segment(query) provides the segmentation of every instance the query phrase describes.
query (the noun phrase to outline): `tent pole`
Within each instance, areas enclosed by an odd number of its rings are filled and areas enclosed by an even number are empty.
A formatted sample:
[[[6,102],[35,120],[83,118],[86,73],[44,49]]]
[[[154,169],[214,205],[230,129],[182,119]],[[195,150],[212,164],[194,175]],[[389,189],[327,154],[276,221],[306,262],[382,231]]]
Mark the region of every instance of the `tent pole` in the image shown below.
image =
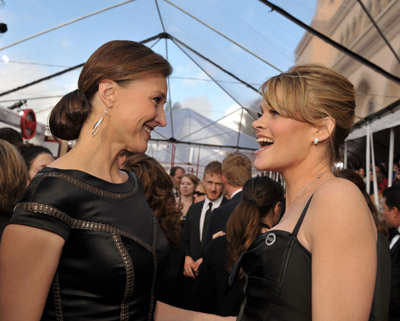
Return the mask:
[[[370,194],[371,190],[370,192],[370,125],[368,122],[367,126],[366,141],[366,167],[365,171],[366,175],[366,189],[368,194]]]
[[[389,151],[389,159],[388,178],[388,187],[390,187],[392,186],[393,176],[393,171],[394,153],[394,140],[395,142],[394,128],[390,128],[390,132]]]
[[[196,177],[198,177],[199,166],[200,158],[200,146],[198,146],[198,156],[197,160],[196,173]]]
[[[374,149],[373,136],[372,131],[369,131],[371,148],[372,169],[373,173],[373,185],[374,197],[374,201],[375,205],[378,210],[379,214],[380,212],[380,207],[378,189],[377,182],[375,158]]]
[[[174,143],[172,143],[171,152],[171,168],[174,167],[175,153],[175,151],[176,147]]]

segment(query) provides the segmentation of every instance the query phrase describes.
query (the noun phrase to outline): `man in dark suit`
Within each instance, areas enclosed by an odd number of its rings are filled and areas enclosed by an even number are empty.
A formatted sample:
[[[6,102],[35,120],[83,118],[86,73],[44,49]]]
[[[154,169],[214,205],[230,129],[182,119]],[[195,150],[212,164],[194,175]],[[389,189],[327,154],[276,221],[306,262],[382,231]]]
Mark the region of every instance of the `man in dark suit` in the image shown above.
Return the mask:
[[[176,167],[172,167],[170,171],[170,176],[172,180],[173,184],[173,189],[174,195],[176,198],[179,197],[179,189],[181,182],[182,179],[185,174],[185,170],[182,167],[178,166],[174,166]]]
[[[222,181],[224,185],[225,192],[229,195],[230,199],[227,203],[212,211],[205,244],[205,248],[210,243],[214,235],[220,231],[225,232],[227,222],[232,213],[241,200],[242,187],[247,180],[251,178],[251,172],[252,164],[249,158],[242,154],[237,152],[228,155],[222,162]]]
[[[223,189],[221,163],[217,161],[213,161],[205,167],[203,182],[206,196],[204,201],[191,205],[186,216],[184,227],[184,244],[185,252],[184,275],[191,278],[195,278],[198,271],[198,267],[201,262],[201,257],[209,220],[212,210],[219,207],[226,199],[222,196]]]
[[[400,228],[400,186],[393,186],[385,190],[384,214],[387,225],[390,228],[394,228],[396,232],[390,242],[391,262],[392,271],[391,272],[391,292],[389,314],[389,321],[396,321],[400,320],[400,234],[399,236]]]

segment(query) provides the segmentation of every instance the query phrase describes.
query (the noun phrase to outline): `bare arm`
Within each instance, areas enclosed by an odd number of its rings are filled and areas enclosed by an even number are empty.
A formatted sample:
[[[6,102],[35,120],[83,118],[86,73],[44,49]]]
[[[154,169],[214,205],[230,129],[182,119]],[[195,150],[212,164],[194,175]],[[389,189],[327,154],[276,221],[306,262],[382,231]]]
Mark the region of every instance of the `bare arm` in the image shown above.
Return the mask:
[[[158,301],[156,307],[154,320],[157,321],[224,321],[222,320],[228,321],[232,321],[236,320],[236,317],[224,317],[192,311],[182,309],[174,307]]]
[[[64,239],[54,233],[31,227],[19,225],[9,225],[4,231],[0,247],[0,320],[14,321],[18,321],[22,320],[27,321],[40,320],[48,294],[50,286],[57,268],[64,243]]]
[[[349,320],[356,321],[363,321],[368,320],[372,302],[375,283],[377,262],[376,253],[376,229],[367,206],[361,194],[352,183],[340,179],[333,180],[321,188],[316,194],[310,207],[310,214],[306,230],[312,254],[312,320],[317,321]]]

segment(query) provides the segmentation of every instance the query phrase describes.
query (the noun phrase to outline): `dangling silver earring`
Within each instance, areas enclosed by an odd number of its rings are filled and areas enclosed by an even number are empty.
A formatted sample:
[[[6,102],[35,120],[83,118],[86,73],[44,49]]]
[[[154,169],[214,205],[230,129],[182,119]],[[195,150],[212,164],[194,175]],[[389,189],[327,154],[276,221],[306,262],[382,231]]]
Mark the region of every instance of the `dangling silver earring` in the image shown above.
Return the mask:
[[[94,125],[92,131],[92,136],[95,136],[98,132],[100,128],[102,122],[108,111],[109,107],[110,106],[108,106],[101,117]]]
[[[318,137],[316,137],[313,142],[314,145],[316,146],[317,145],[319,141]]]

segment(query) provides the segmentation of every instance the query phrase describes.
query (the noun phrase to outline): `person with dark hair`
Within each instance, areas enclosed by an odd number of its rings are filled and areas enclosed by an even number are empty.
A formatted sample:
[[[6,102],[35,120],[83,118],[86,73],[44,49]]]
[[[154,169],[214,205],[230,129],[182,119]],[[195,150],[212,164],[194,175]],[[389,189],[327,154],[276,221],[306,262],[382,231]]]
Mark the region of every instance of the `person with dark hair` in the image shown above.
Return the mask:
[[[170,175],[172,179],[174,188],[174,194],[176,198],[179,197],[179,190],[181,182],[182,179],[185,174],[185,170],[181,167],[179,166],[175,166],[170,169]]]
[[[393,186],[386,189],[384,195],[384,204],[383,202],[385,220],[389,228],[393,228],[396,232],[389,245],[391,261],[391,276],[389,317],[389,321],[396,321],[400,319],[400,243],[400,186]]]
[[[1,139],[5,140],[13,145],[18,145],[23,143],[23,139],[21,133],[10,127],[3,127],[1,128],[0,129],[0,139]]]
[[[28,175],[26,166],[24,161],[16,147],[7,141],[0,139],[0,240],[5,227],[8,223],[12,215],[13,209],[23,194],[28,182]]]
[[[335,177],[331,169],[335,162],[340,159],[339,148],[351,130],[355,116],[355,102],[354,87],[345,77],[326,67],[314,64],[295,66],[265,82],[261,87],[261,116],[252,123],[259,145],[254,164],[258,170],[279,172],[284,179],[286,188],[285,211],[280,221],[266,233],[259,236],[241,258],[240,264],[246,276],[245,297],[237,320],[278,320],[282,321],[337,320],[367,320],[370,315],[377,272],[377,233],[375,224],[361,191],[352,183],[346,179]]]
[[[30,182],[36,174],[45,167],[54,161],[54,157],[49,149],[43,146],[27,143],[19,146],[20,151],[23,157],[28,169],[29,177]]]
[[[241,254],[246,251],[260,233],[264,233],[277,223],[280,217],[281,203],[283,199],[283,189],[280,184],[265,176],[250,178],[243,186],[241,201],[237,204],[226,225],[226,233],[212,240],[203,257],[203,261],[199,268],[199,274],[193,292],[195,299],[195,310],[225,316],[238,316],[240,305],[244,296],[244,276],[242,270],[236,275],[234,283],[228,286],[228,278]]]
[[[179,305],[182,283],[182,273],[181,269],[184,259],[184,253],[181,240],[182,238],[182,229],[180,219],[181,214],[175,203],[175,198],[173,194],[173,184],[171,178],[158,161],[151,157],[144,154],[136,153],[125,152],[127,157],[122,168],[132,171],[140,179],[144,186],[145,195],[147,202],[159,221],[161,228],[169,243],[169,249],[167,263],[161,269],[161,273],[158,297],[160,301],[173,305]]]
[[[146,201],[143,186],[132,172],[120,169],[120,152],[125,149],[131,152],[145,152],[152,131],[158,126],[166,126],[166,120],[163,108],[167,95],[167,77],[171,74],[172,68],[167,60],[144,45],[133,41],[116,40],[105,43],[91,55],[83,67],[78,80],[78,89],[65,95],[52,110],[49,122],[53,136],[65,140],[77,140],[73,148],[35,176],[21,200],[17,205],[9,224],[5,229],[0,247],[0,320],[153,320],[156,310],[158,318],[169,318],[189,320],[190,313],[181,311],[162,303],[156,303],[155,290],[157,286],[158,267],[168,248],[168,243],[155,216]]]

